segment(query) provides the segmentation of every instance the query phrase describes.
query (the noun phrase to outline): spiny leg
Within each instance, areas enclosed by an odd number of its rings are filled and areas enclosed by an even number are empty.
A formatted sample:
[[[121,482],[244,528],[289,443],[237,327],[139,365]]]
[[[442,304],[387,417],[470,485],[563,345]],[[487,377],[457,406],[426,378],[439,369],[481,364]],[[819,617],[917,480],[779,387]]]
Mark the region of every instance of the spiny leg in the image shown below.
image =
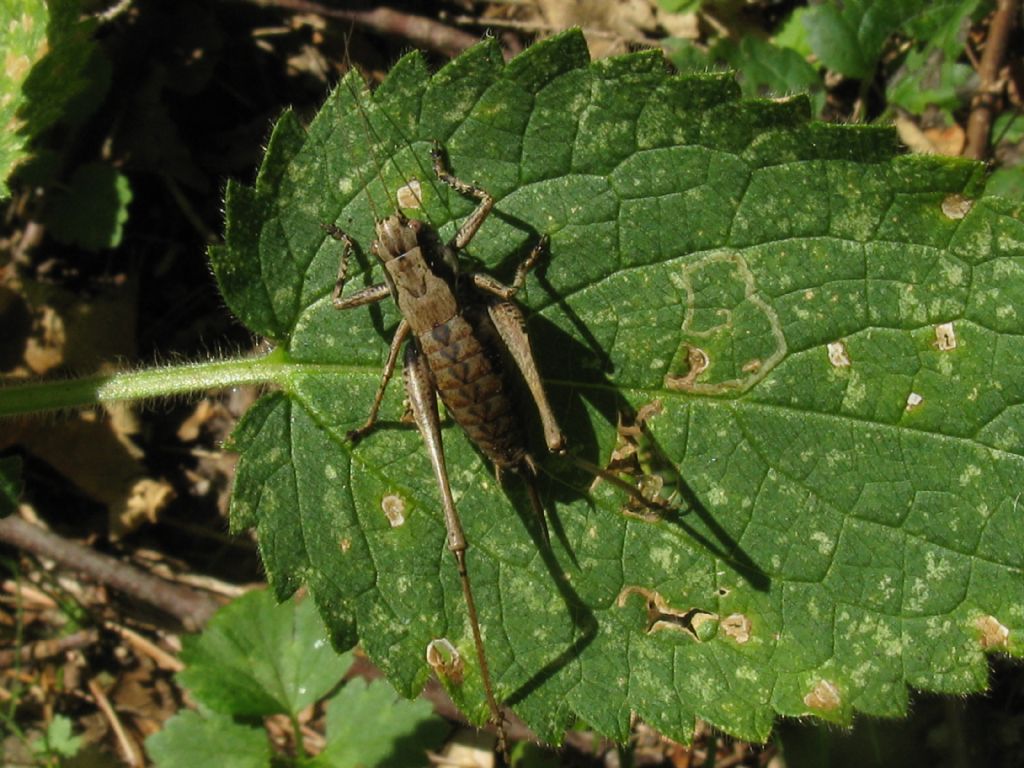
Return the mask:
[[[446,467],[438,413],[436,391],[425,361],[416,347],[410,343],[406,350],[404,372],[405,384],[414,418],[423,438],[441,495],[447,535],[447,544],[456,561],[487,701],[497,733],[498,748],[507,764],[508,753],[502,712],[494,693],[467,567],[465,555],[467,544],[451,491]]]
[[[511,295],[507,298],[510,298],[524,286],[527,275],[547,248],[549,241],[548,235],[543,235],[525,259],[521,261],[516,270],[513,282],[511,286]]]
[[[483,291],[504,300],[511,300],[524,285],[528,273],[534,266],[547,247],[548,238],[545,234],[526,257],[517,267],[512,285],[507,285],[485,273],[478,272],[471,275],[474,286]]]
[[[494,301],[488,307],[488,312],[496,330],[520,371],[534,401],[541,419],[546,445],[552,453],[564,453],[566,441],[549,402],[534,359],[528,335],[525,330],[525,322],[522,314],[516,305],[508,301]]]
[[[495,202],[494,198],[485,190],[475,185],[463,181],[452,175],[445,164],[443,150],[439,142],[434,141],[431,152],[435,173],[439,180],[461,193],[471,195],[480,201],[478,206],[466,219],[449,245],[457,249],[462,249],[467,246],[491,211]]]

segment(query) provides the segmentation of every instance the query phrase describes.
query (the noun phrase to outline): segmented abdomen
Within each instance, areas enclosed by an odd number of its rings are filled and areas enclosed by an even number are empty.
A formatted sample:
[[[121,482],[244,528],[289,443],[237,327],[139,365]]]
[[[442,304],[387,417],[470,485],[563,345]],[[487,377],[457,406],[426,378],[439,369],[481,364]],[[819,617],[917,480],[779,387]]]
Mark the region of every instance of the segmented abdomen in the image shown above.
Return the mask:
[[[461,316],[456,316],[417,337],[433,376],[437,390],[450,415],[493,463],[501,469],[514,469],[520,465],[525,454],[524,444],[511,402],[503,386],[501,374],[469,322]]]

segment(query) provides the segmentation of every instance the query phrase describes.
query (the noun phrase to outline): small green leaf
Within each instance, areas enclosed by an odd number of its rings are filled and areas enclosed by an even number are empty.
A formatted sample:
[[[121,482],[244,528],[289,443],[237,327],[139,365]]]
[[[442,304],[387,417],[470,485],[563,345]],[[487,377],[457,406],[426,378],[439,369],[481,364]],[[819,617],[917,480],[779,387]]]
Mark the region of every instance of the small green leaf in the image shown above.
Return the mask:
[[[1017,144],[1024,141],[1024,115],[1014,112],[1007,112],[996,117],[991,130],[991,140],[995,143]]]
[[[929,0],[846,0],[842,3],[824,2],[808,9],[802,18],[811,48],[825,66],[846,76],[864,79],[872,75],[888,38],[908,19],[914,16]]]
[[[398,768],[427,762],[425,752],[440,745],[451,728],[434,714],[432,706],[424,700],[408,701],[399,698],[393,688],[384,679],[368,683],[357,677],[345,685],[327,705],[327,741],[324,751],[314,760],[314,765],[324,768]]]
[[[0,518],[10,514],[17,509],[22,488],[21,473],[21,460],[17,457],[2,457],[0,461]]]
[[[806,60],[810,57],[813,53],[808,37],[808,29],[804,23],[803,18],[809,9],[804,7],[797,7],[779,27],[772,40],[776,46],[792,50]]]
[[[917,14],[908,17],[902,28],[908,37],[920,43],[925,44],[927,48],[942,51],[947,59],[954,60],[962,54],[972,23],[972,19],[979,11],[990,4],[981,0],[933,0],[922,4]]]
[[[110,65],[92,40],[96,25],[94,18],[83,15],[80,0],[49,0],[47,4],[50,14],[46,27],[47,53],[33,68],[24,85],[27,101],[18,116],[25,121],[27,133],[34,137],[60,120],[78,122],[95,109],[109,85]]]
[[[658,0],[658,4],[661,9],[670,13],[688,13],[698,11],[704,0]]]
[[[187,710],[176,715],[165,723],[163,730],[147,738],[145,744],[147,753],[157,768],[196,768],[200,766],[216,766],[220,768],[268,768],[272,763],[266,732],[261,728],[239,724],[227,716],[215,714],[202,714]]]
[[[708,71],[714,62],[708,52],[697,46],[691,41],[679,38],[667,38],[662,41],[662,46],[668,58],[679,71],[685,73],[699,73]]]
[[[83,740],[81,736],[74,736],[72,732],[72,724],[71,720],[63,716],[58,715],[53,718],[49,724],[44,738],[36,741],[32,746],[33,752],[39,755],[59,755],[65,757],[72,757],[78,753]]]
[[[128,206],[132,198],[128,179],[106,163],[88,163],[77,168],[68,188],[57,194],[47,211],[46,220],[50,232],[61,241],[70,244],[76,244],[93,251],[117,247],[120,243],[124,224],[128,217]]]
[[[187,667],[178,676],[181,684],[190,690],[195,698],[217,712],[237,716],[257,717],[280,713],[295,715],[305,707],[321,698],[337,684],[351,663],[351,655],[335,653],[326,637],[322,624],[310,600],[277,605],[267,591],[250,592],[217,612],[201,635],[187,638],[181,656]]]
[[[824,87],[817,71],[797,52],[754,37],[745,37],[736,45],[727,40],[715,47],[715,56],[722,57],[737,73],[737,78],[744,95],[752,97],[765,96],[775,97],[806,92],[813,102],[812,112],[818,115],[824,104]]]
[[[492,469],[456,427],[443,428],[449,473],[469,545],[467,560],[497,695],[546,739],[557,740],[574,719],[624,741],[636,715],[674,738],[688,740],[698,717],[740,738],[764,740],[778,714],[848,723],[856,712],[892,717],[905,713],[908,687],[963,693],[986,687],[988,652],[1024,653],[1024,521],[1015,502],[1024,480],[1024,230],[1018,205],[982,194],[984,167],[964,160],[902,155],[891,129],[810,123],[808,99],[744,100],[728,75],[669,75],[660,54],[645,53],[591,63],[579,32],[552,37],[506,65],[495,42],[484,42],[431,76],[418,54],[406,56],[372,95],[354,76],[342,82],[305,130],[289,114],[276,129],[255,187],[229,186],[225,245],[211,255],[227,303],[250,327],[277,340],[274,361],[282,387],[249,410],[234,436],[240,456],[231,513],[234,526],[255,526],[268,578],[280,598],[306,583],[339,647],[358,641],[404,696],[416,694],[431,673],[424,652],[442,645],[463,673],[444,680],[470,718],[486,717],[478,664],[429,462],[417,431],[402,423],[402,387],[393,383],[383,400],[380,427],[354,446],[344,436],[366,418],[399,316],[392,302],[339,313],[330,302],[342,248],[322,228],[332,222],[354,238],[349,291],[384,279],[371,250],[375,220],[395,212],[396,190],[417,179],[423,206],[410,212],[448,238],[474,203],[436,181],[429,154],[433,139],[443,142],[456,176],[477,181],[496,197],[495,209],[467,250],[478,267],[507,280],[542,234],[550,237],[549,254],[521,293],[540,370],[572,450],[603,467],[616,451],[622,419],[649,413],[637,452],[643,471],[676,495],[677,514],[636,516],[617,490],[536,449],[552,542],[541,539],[521,482],[495,483]],[[844,4],[868,17],[880,11],[863,1]]]
[[[109,85],[110,65],[91,39],[96,25],[91,19],[82,19],[79,0],[0,0],[0,48],[4,53],[4,66],[0,77],[0,120],[5,127],[0,139],[0,199],[8,194],[6,181],[14,167],[25,159],[29,142],[59,120],[78,122],[94,110]]]
[[[938,107],[949,112],[965,104],[972,92],[977,76],[970,66],[951,60],[940,51],[934,49],[929,52],[923,51],[910,51],[900,72],[886,90],[891,105],[900,107],[915,115],[921,115],[928,106]]]

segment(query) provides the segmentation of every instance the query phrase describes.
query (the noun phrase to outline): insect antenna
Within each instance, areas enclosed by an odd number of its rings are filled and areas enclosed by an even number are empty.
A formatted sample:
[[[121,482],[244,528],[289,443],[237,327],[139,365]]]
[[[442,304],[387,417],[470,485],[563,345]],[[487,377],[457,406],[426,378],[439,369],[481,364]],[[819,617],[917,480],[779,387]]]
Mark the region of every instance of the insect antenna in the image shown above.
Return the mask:
[[[421,211],[414,217],[423,219],[436,231],[443,222],[435,220],[433,213],[440,207],[447,222],[452,218],[446,195],[434,174],[430,158],[430,142],[434,137],[409,136],[409,129],[377,102],[374,91],[360,69],[351,59],[349,54],[352,31],[351,27],[345,38],[344,65],[347,71],[340,84],[346,89],[363,128],[364,150],[372,167],[372,178],[367,178],[363,163],[355,162],[352,167],[375,220],[379,221],[405,210]],[[431,194],[423,195],[429,187]]]

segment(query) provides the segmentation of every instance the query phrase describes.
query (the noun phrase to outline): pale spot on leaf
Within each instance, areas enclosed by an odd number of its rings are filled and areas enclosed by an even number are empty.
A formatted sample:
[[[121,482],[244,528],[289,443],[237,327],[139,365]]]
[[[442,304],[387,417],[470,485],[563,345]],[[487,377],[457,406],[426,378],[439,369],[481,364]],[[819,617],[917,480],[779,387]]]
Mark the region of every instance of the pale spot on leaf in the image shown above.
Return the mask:
[[[381,499],[381,507],[392,528],[400,526],[405,522],[404,511],[405,513],[405,501],[400,496],[393,494],[388,494]]]
[[[827,344],[828,357],[831,364],[835,367],[847,367],[851,365],[851,361],[848,355],[844,341],[836,341]]]
[[[737,644],[745,644],[750,640],[751,622],[749,618],[742,614],[738,613],[734,613],[722,620],[721,625],[723,631],[727,636],[732,638]]]
[[[946,196],[943,200],[941,206],[942,212],[949,218],[955,220],[959,220],[964,218],[974,205],[973,201],[962,195],[954,193]]]
[[[439,677],[443,677],[456,684],[460,684],[463,678],[464,665],[460,654],[454,645],[446,638],[437,638],[428,643],[425,656],[427,662]]]
[[[993,648],[1004,649],[1008,647],[1010,630],[1000,622],[993,616],[987,615],[977,618],[974,622],[974,626],[981,632],[980,639],[981,647],[985,649]]]
[[[418,209],[422,207],[421,189],[420,182],[416,179],[411,179],[407,184],[399,188],[396,193],[396,199],[399,207],[407,209]]]
[[[813,709],[830,712],[838,709],[841,704],[841,696],[839,690],[835,684],[828,680],[823,679],[818,681],[814,687],[809,693],[805,695],[803,700],[806,705]]]

